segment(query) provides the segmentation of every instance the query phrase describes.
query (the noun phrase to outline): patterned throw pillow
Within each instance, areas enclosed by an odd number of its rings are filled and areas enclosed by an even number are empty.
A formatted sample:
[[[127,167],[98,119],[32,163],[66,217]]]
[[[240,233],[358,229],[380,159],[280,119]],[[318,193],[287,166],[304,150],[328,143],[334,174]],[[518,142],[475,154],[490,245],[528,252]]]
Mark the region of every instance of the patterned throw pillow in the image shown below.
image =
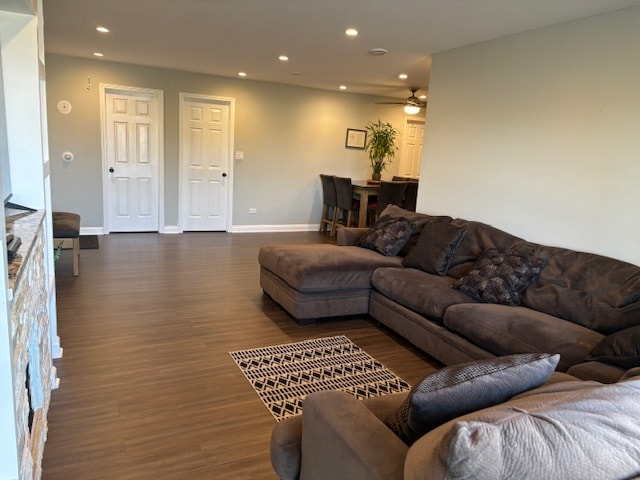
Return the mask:
[[[450,263],[463,239],[466,231],[466,227],[460,227],[449,223],[441,222],[432,222],[424,226],[422,231],[415,246],[403,261],[403,265],[408,267],[421,269],[426,272],[443,276],[447,274]]]
[[[408,397],[396,412],[385,419],[384,423],[406,443],[410,445],[427,432],[459,416],[501,403],[518,394],[537,387],[545,383],[554,370],[559,360],[559,354],[535,353],[527,353],[500,357],[447,367],[427,376],[414,386]]]
[[[532,282],[537,278],[545,264],[545,260],[528,253],[521,253],[515,250],[506,252],[495,249],[488,249],[483,252],[469,272],[454,283],[454,287],[480,301],[487,303],[495,303],[516,306],[520,304],[521,295]]]
[[[378,252],[386,256],[396,256],[414,233],[416,227],[414,223],[406,218],[400,217],[383,216],[358,240],[357,246],[373,250]]]

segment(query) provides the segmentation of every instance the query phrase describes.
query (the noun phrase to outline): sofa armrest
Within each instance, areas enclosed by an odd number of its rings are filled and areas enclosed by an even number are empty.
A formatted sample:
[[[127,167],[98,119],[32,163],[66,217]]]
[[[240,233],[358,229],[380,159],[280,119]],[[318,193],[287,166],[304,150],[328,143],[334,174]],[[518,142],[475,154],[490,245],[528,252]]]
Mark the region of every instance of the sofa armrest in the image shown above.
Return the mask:
[[[408,447],[389,429],[359,400],[345,392],[333,391],[323,391],[312,394],[305,399],[302,423],[302,451],[301,480],[339,479],[344,480],[390,480],[403,478],[404,463]]]
[[[272,467],[281,480],[298,480],[300,475],[301,453],[302,423],[302,416],[298,415],[286,419],[276,424],[272,431],[270,446],[270,455]]]
[[[348,227],[339,227],[337,233],[336,244],[340,246],[354,246],[357,242],[361,236],[369,230],[368,228]]]

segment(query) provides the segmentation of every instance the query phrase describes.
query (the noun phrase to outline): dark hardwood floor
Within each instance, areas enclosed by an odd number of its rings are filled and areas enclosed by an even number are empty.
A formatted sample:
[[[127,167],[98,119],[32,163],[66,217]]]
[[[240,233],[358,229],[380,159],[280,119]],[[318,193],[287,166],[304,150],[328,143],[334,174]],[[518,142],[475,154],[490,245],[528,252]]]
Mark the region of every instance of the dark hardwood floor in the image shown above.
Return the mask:
[[[345,335],[408,382],[413,384],[440,364],[367,317],[324,321],[303,328],[267,297],[259,287],[257,253],[260,246],[269,243],[316,243],[328,241],[326,236],[313,232],[256,234],[190,233],[169,236],[151,233],[102,235],[99,249],[81,251],[80,277],[73,277],[70,251],[64,251],[57,268],[58,331],[65,354],[55,362],[61,384],[52,394],[43,467],[43,480],[276,479],[269,461],[269,437],[275,422],[227,352],[324,336]]]

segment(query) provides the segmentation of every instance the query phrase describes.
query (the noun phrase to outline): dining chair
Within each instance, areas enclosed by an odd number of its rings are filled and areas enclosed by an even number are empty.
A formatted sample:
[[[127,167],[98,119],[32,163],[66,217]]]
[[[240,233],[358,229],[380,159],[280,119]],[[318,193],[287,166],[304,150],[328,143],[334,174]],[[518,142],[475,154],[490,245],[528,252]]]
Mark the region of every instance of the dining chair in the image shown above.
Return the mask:
[[[381,212],[390,204],[398,205],[402,207],[407,186],[411,182],[385,181],[381,181],[379,190],[376,201],[369,204],[369,210],[373,215],[374,221],[378,219]]]
[[[402,206],[404,209],[416,212],[417,196],[419,183],[416,181],[409,181],[406,188]]]
[[[320,225],[320,232],[326,232],[328,228],[331,233],[334,229],[338,213],[337,208],[337,197],[335,184],[332,175],[320,174],[321,184],[322,182],[323,200],[323,207]]]
[[[353,212],[357,212],[359,208],[359,200],[353,198],[353,190],[351,178],[334,176],[333,179],[335,185],[337,200],[337,212],[336,221],[334,224],[331,235],[335,235],[336,233],[337,226],[341,224],[348,227],[351,226],[352,220],[356,221],[356,217],[352,216]],[[342,213],[342,224],[340,219]]]

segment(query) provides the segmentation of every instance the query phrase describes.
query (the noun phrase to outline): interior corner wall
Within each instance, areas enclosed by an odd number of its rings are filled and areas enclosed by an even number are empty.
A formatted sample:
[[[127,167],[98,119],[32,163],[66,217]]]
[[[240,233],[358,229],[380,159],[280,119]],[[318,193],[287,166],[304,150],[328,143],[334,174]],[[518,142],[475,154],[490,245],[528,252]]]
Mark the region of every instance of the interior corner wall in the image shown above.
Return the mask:
[[[100,229],[103,225],[101,140],[99,84],[105,84],[156,89],[164,91],[164,163],[165,227],[178,225],[178,109],[180,92],[235,98],[235,150],[244,151],[244,160],[233,160],[233,226],[292,226],[317,225],[320,219],[322,194],[319,173],[326,173],[363,179],[372,175],[365,151],[345,148],[346,128],[362,129],[368,121],[382,120],[392,122],[399,130],[405,121],[402,109],[376,105],[374,97],[342,92],[334,92],[241,79],[228,78],[50,54],[46,56],[48,117],[53,210],[73,211],[81,214],[83,227]],[[67,100],[73,105],[70,113],[62,114],[56,109],[59,100]],[[73,162],[63,162],[62,155],[66,150],[75,153]],[[394,174],[398,161],[385,172],[385,179]],[[249,208],[257,208],[257,214],[248,214]]]
[[[601,254],[640,265],[640,55],[640,6],[535,30],[436,54],[432,62],[426,134],[421,167],[421,187],[418,202],[418,210],[486,222],[531,241]]]

